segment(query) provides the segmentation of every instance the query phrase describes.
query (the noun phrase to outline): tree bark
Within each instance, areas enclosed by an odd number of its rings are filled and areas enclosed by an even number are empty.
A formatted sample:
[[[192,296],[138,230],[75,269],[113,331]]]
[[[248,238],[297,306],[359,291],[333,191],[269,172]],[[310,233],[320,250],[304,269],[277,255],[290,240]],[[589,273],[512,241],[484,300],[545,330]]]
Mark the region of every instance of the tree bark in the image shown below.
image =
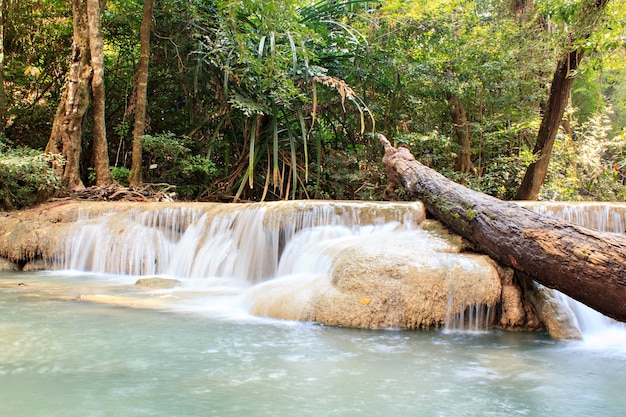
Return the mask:
[[[5,60],[4,43],[4,0],[0,0],[0,136],[4,135],[6,116],[7,105],[4,82],[4,64]]]
[[[108,147],[106,135],[104,69],[103,37],[101,27],[101,5],[99,0],[87,0],[87,8],[89,31],[89,42],[91,58],[91,63],[93,71],[91,85],[92,101],[93,123],[93,141],[94,167],[96,175],[96,186],[113,184],[113,180],[109,166]],[[106,2],[102,1],[102,8]]]
[[[58,164],[56,168],[61,176],[63,185],[69,190],[84,189],[80,173],[80,166],[82,127],[83,117],[89,105],[89,86],[92,70],[89,64],[89,41],[86,4],[85,0],[73,0],[73,36],[72,55],[67,83],[57,109],[52,128],[51,135],[45,150],[50,153],[62,155],[64,160],[64,164]]]
[[[471,145],[470,128],[468,122],[466,111],[459,97],[455,95],[451,94],[446,97],[450,107],[451,117],[455,127],[459,152],[456,158],[455,165],[455,170],[463,173],[467,173],[472,171],[474,167],[471,158]]]
[[[569,51],[558,63],[551,84],[548,101],[537,137],[537,141],[533,153],[538,159],[528,167],[522,182],[516,194],[516,199],[523,200],[536,200],[545,179],[553,146],[570,95],[575,73],[583,57],[584,53],[583,48]],[[569,36],[571,43],[589,38],[597,26],[608,0],[587,0],[581,8],[577,23],[572,26],[572,31]]]
[[[501,264],[513,268],[545,286],[556,289],[610,317],[626,323],[626,238],[619,235],[597,232],[563,221],[542,216],[511,202],[505,202],[490,196],[471,190],[453,182],[417,161],[408,149],[401,147],[396,149],[380,134],[379,139],[386,149],[383,162],[392,182],[396,182],[406,188],[408,194],[422,200],[430,213],[453,231],[463,237],[477,250],[488,255]]]
[[[133,142],[131,172],[129,180],[131,186],[137,186],[142,183],[142,164],[143,136],[145,132],[147,100],[147,89],[149,62],[150,42],[151,25],[153,16],[154,0],[146,0],[144,6],[142,22],[140,32],[140,55],[139,64],[137,70],[137,77],[135,89],[136,93],[136,102],[133,135]]]
[[[539,130],[533,153],[538,159],[527,168],[525,175],[516,196],[520,200],[536,200],[545,179],[552,150],[569,98],[574,78],[573,73],[578,68],[583,56],[583,51],[576,50],[569,52],[565,58],[560,60],[552,80],[548,102]]]

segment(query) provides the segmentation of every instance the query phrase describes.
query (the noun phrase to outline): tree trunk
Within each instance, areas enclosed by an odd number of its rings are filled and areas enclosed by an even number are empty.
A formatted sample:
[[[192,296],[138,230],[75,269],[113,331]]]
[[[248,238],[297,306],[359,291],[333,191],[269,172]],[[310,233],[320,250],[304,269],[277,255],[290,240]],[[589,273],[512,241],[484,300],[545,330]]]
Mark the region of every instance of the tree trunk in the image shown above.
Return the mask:
[[[96,186],[112,184],[113,180],[109,166],[108,147],[106,135],[105,112],[104,60],[103,45],[103,40],[101,26],[101,5],[99,0],[87,0],[87,8],[89,31],[89,42],[91,57],[91,62],[93,73],[91,85],[92,101],[93,123],[93,139],[94,167],[96,175]],[[106,2],[102,0],[102,8]]]
[[[84,188],[80,174],[80,165],[82,126],[83,117],[89,105],[89,83],[92,71],[89,65],[89,47],[86,0],[73,0],[73,34],[72,57],[66,86],[58,106],[53,123],[51,135],[46,148],[46,152],[63,155],[64,164],[58,164],[57,169],[62,177],[62,184],[71,191]]]
[[[571,51],[558,62],[553,78],[545,113],[544,113],[533,153],[538,159],[528,167],[516,196],[519,200],[536,200],[545,179],[553,145],[567,105],[575,73],[585,53],[580,49]],[[570,36],[570,44],[589,38],[598,24],[608,0],[587,0],[583,4],[579,13],[578,21],[572,25],[572,32]]]
[[[516,196],[520,200],[536,200],[545,179],[552,150],[568,102],[572,84],[574,79],[572,72],[576,70],[583,56],[583,52],[578,50],[568,53],[566,58],[559,61],[551,84],[549,97],[545,112],[541,123],[533,153],[538,159],[528,167]]]
[[[4,83],[4,63],[5,59],[4,46],[4,0],[0,0],[0,136],[4,135],[6,116],[7,104]]]
[[[145,133],[145,128],[147,101],[147,89],[149,62],[151,23],[153,16],[154,0],[146,0],[144,6],[142,22],[140,32],[140,58],[137,70],[137,76],[135,89],[136,93],[136,99],[135,116],[133,134],[133,142],[131,172],[129,180],[131,186],[136,186],[142,183],[142,164],[143,136]]]
[[[466,111],[458,96],[450,94],[446,97],[450,107],[451,116],[455,127],[459,149],[455,164],[455,170],[463,173],[467,173],[472,171],[474,167],[471,158],[471,145],[470,128],[468,122]]]
[[[520,17],[524,16],[533,6],[533,0],[510,0],[509,7],[512,13],[517,16]]]
[[[527,209],[466,188],[451,181],[415,160],[408,149],[401,147],[396,149],[380,134],[379,138],[385,147],[384,166],[390,174],[390,181],[403,185],[409,194],[422,200],[430,213],[453,231],[467,240],[475,249],[488,255],[503,265],[511,267],[545,286],[556,289],[610,317],[626,323],[626,238],[619,235],[597,232],[563,221],[544,217]]]

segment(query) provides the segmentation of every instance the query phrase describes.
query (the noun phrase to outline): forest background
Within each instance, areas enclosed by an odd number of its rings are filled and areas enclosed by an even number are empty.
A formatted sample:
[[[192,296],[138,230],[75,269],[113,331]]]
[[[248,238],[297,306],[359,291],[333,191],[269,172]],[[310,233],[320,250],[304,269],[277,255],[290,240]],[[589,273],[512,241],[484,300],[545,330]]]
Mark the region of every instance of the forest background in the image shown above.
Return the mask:
[[[584,200],[626,200],[626,2],[622,0],[384,1],[136,0],[0,0],[0,204],[6,209],[26,207],[64,189],[73,190],[92,185],[174,184],[179,198],[207,201],[254,201],[292,198],[369,199],[405,198],[401,189],[389,194],[381,161],[382,149],[371,133],[383,132],[394,144],[408,146],[420,161],[463,185],[505,199]]]

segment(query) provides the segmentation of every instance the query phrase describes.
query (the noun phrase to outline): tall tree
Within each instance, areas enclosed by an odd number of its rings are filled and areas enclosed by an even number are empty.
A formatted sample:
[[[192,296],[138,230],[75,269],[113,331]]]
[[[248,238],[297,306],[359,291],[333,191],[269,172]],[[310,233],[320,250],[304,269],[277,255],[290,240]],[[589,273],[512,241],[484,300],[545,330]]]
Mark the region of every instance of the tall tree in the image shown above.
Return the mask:
[[[129,180],[131,186],[138,186],[142,181],[142,165],[143,135],[145,134],[147,99],[147,88],[149,63],[150,41],[151,26],[153,17],[154,5],[154,0],[146,0],[144,6],[143,15],[140,32],[140,57],[137,70],[135,90],[136,103],[135,108],[135,116],[133,134],[133,143],[131,173]]]
[[[93,134],[94,162],[97,185],[105,185],[113,182],[109,167],[107,143],[106,139],[104,110],[105,106],[104,81],[104,58],[100,14],[106,0],[73,0],[73,35],[72,56],[65,89],[58,106],[46,152],[63,155],[64,164],[59,164],[58,168],[62,175],[64,186],[71,190],[84,188],[80,173],[81,143],[83,118],[89,106],[90,92],[93,102]]]
[[[5,122],[6,118],[6,111],[7,107],[5,90],[4,85],[4,62],[5,58],[4,47],[4,0],[0,0],[0,136],[4,135]]]
[[[364,79],[379,79],[383,86],[390,86],[394,97],[397,84],[383,78],[385,74],[384,66],[393,64],[403,76],[402,99],[394,114],[376,124],[384,131],[395,129],[384,124],[392,119],[392,126],[402,126],[406,132],[418,132],[433,139],[432,145],[421,140],[415,144],[429,150],[427,157],[446,170],[451,169],[472,175],[451,174],[457,178],[484,183],[480,176],[503,177],[488,171],[504,164],[489,162],[495,157],[509,157],[513,152],[513,139],[518,129],[537,114],[528,110],[534,103],[537,68],[543,67],[537,62],[543,51],[523,44],[526,34],[522,26],[502,2],[444,0],[430,1],[417,0],[412,2],[386,2],[380,12],[380,43],[372,41],[371,51],[382,47],[386,56],[367,57],[368,62],[377,63],[376,71]],[[378,87],[369,96],[383,101],[387,89]],[[390,25],[396,15],[401,24]],[[406,143],[411,143],[412,139],[408,136],[402,139]],[[531,50],[535,57],[525,56]],[[402,117],[405,122],[395,120]]]
[[[580,46],[580,42],[588,38],[596,28],[598,19],[609,0],[591,0],[585,2],[579,12],[580,16],[573,32],[568,36],[568,40],[575,46],[564,55],[558,62],[551,84],[548,100],[538,133],[533,153],[537,159],[529,165],[517,193],[516,198],[520,200],[536,200],[546,176],[552,150],[569,98],[574,77],[584,54],[584,49]]]
[[[576,50],[570,52],[558,62],[550,88],[550,92],[544,115],[542,119],[533,153],[538,159],[529,165],[518,191],[516,198],[520,200],[533,200],[537,198],[546,176],[552,149],[568,103],[575,72],[578,68],[583,55],[583,51]]]
[[[461,172],[466,173],[471,172],[474,167],[471,158],[471,145],[470,126],[468,120],[467,113],[459,97],[454,94],[447,94],[447,100],[449,104],[451,117],[454,124],[459,148],[455,163],[455,170]]]
[[[94,164],[96,176],[96,185],[106,185],[111,184],[113,180],[109,167],[108,147],[106,135],[105,114],[104,58],[104,52],[101,19],[101,9],[106,5],[106,0],[87,0],[87,8],[89,31],[89,43],[91,58],[92,74],[91,87],[93,122],[93,142]]]
[[[87,5],[85,0],[73,0],[72,10],[73,14],[73,36],[72,53],[66,86],[56,112],[49,141],[46,147],[46,152],[63,155],[64,164],[59,164],[57,168],[61,173],[63,186],[71,190],[82,189],[84,187],[80,174],[81,143],[83,118],[89,106],[89,83],[92,71],[89,62],[89,40],[87,16]]]

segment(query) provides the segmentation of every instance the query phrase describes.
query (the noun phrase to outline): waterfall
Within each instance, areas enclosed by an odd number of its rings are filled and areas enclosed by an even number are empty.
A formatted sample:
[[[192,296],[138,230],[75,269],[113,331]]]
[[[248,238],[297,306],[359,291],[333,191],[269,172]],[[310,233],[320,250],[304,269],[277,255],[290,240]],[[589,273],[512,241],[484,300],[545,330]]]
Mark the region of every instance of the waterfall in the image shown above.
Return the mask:
[[[305,251],[304,245],[314,245],[316,241],[328,240],[329,234],[362,234],[384,225],[400,225],[404,228],[416,228],[426,215],[422,203],[398,203],[386,204],[345,202],[340,204],[329,202],[282,202],[250,204],[184,204],[156,209],[152,206],[135,206],[127,211],[114,211],[97,216],[85,215],[80,217],[67,241],[64,258],[56,260],[63,269],[122,275],[143,276],[160,275],[194,279],[213,277],[227,277],[254,283],[276,276],[279,270],[284,274],[296,266],[288,266],[290,257],[286,257],[280,267],[282,253],[290,241],[296,238],[302,243],[295,242],[290,250]]]
[[[494,312],[491,306],[479,303],[475,303],[468,305],[462,305],[459,312],[452,313],[453,297],[450,297],[446,317],[445,331],[450,333],[467,331],[472,332],[480,332],[487,331],[493,323],[494,316]]]
[[[626,233],[626,204],[622,203],[592,202],[569,203],[559,202],[519,202],[524,206],[541,214],[568,221],[581,226],[608,233]],[[609,344],[623,348],[626,344],[626,324],[618,322],[553,289],[556,298],[573,319],[585,341],[590,344],[605,347]]]
[[[464,252],[460,237],[449,232],[438,222],[427,219],[422,202],[371,202],[293,201],[289,202],[235,204],[201,203],[181,203],[166,205],[134,204],[99,206],[83,214],[61,238],[65,243],[65,250],[60,259],[50,259],[50,264],[59,265],[61,269],[109,274],[112,281],[119,280],[126,284],[138,277],[166,279],[143,279],[141,284],[167,282],[171,289],[156,288],[157,294],[183,300],[201,308],[210,309],[224,301],[236,303],[252,315],[291,320],[313,320],[322,324],[369,328],[440,328],[446,323],[446,303],[452,293],[455,302],[448,308],[449,321],[475,330],[487,328],[493,310],[486,307],[495,305],[501,296],[501,283],[495,266],[488,256]]]
[[[581,226],[603,232],[616,233],[626,233],[626,203],[596,202],[519,202],[519,204],[532,210],[540,214],[568,221]]]
[[[374,327],[429,328],[445,326],[447,331],[484,331],[492,326],[502,291],[500,279],[491,260],[485,256],[463,252],[460,237],[451,234],[437,222],[425,219],[424,205],[419,202],[391,203],[312,201],[235,204],[199,203],[109,205],[81,213],[64,240],[65,249],[59,259],[48,259],[63,269],[134,278],[156,276],[177,279],[182,289],[220,296],[237,296],[251,314],[296,320],[313,320],[326,324],[370,328]],[[602,203],[571,204],[538,202],[522,204],[536,211],[614,233],[623,233],[626,216],[626,204]],[[623,326],[558,293],[562,304],[574,318],[584,338],[596,337],[599,331],[626,331]]]
[[[196,210],[186,207],[172,208],[166,207],[160,210],[146,210],[134,209],[129,211],[105,213],[101,216],[95,217],[88,213],[80,216],[71,236],[67,241],[63,259],[57,260],[63,269],[85,271],[123,275],[154,275],[162,273],[171,260],[175,247],[189,225],[196,223],[200,213]]]

